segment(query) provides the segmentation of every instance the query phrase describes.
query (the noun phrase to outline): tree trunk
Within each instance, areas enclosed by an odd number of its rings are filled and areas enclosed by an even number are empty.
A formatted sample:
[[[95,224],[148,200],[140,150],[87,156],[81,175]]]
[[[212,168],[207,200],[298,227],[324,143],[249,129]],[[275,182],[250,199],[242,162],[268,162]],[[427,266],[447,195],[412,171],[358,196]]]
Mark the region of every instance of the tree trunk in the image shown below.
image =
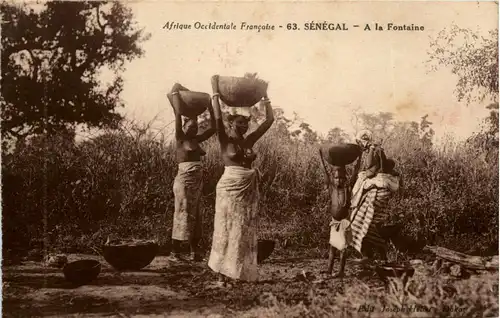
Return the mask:
[[[438,257],[446,260],[452,262],[459,264],[466,268],[480,270],[498,270],[499,266],[499,256],[488,257],[472,256],[437,246],[426,246],[423,251],[428,251],[434,254]]]

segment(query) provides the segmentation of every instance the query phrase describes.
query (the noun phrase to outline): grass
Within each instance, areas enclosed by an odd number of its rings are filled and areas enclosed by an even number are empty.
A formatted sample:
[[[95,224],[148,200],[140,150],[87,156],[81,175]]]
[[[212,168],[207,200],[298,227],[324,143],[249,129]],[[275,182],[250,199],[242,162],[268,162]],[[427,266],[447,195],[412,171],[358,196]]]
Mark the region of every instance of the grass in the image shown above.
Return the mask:
[[[3,155],[2,174],[4,189],[3,198],[4,250],[26,250],[44,246],[59,251],[90,251],[89,246],[102,244],[108,235],[118,234],[132,237],[157,239],[164,245],[169,245],[173,211],[172,183],[177,170],[172,143],[157,138],[150,130],[134,126],[77,143],[60,135],[46,140],[42,137],[35,138],[25,145],[19,145],[13,153]],[[497,251],[498,233],[498,174],[490,172],[498,170],[498,149],[492,160],[484,160],[479,147],[449,140],[438,150],[427,147],[410,130],[402,130],[384,142],[387,155],[397,160],[397,167],[404,179],[404,192],[392,200],[390,208],[391,222],[402,225],[401,241],[407,242],[405,249],[409,251],[420,242],[440,245],[465,252],[490,253]],[[292,245],[324,249],[327,243],[328,231],[328,196],[323,189],[324,178],[317,151],[319,144],[294,140],[278,121],[256,146],[258,157],[256,166],[262,173],[260,187],[262,207],[259,235]],[[203,159],[204,177],[202,208],[204,215],[203,244],[208,247],[211,239],[216,183],[223,171],[219,148],[216,139],[212,138],[203,145],[208,155]]]
[[[392,279],[387,287],[373,288],[360,281],[346,285],[342,293],[323,295],[311,294],[307,305],[303,302],[293,305],[278,300],[277,295],[268,295],[262,306],[245,313],[242,317],[367,317],[381,317],[388,318],[411,317],[498,317],[498,274],[484,274],[468,280],[456,281],[441,277],[419,277],[410,279],[405,287],[399,279]]]
[[[173,209],[172,184],[177,170],[172,143],[157,138],[150,130],[133,128],[112,132],[78,143],[64,137],[36,138],[24,145],[19,145],[13,153],[3,155],[2,164],[3,199],[3,255],[45,248],[50,252],[93,252],[92,247],[101,245],[108,235],[139,238],[158,239],[164,247],[170,244]],[[472,144],[447,141],[438,149],[427,147],[410,130],[403,130],[383,143],[387,155],[397,161],[397,170],[401,172],[404,180],[404,191],[391,200],[389,222],[400,225],[402,230],[397,239],[393,257],[407,259],[419,252],[422,244],[437,245],[472,254],[498,254],[498,147],[487,157],[485,150]],[[280,295],[270,295],[256,307],[241,315],[249,317],[493,317],[498,313],[498,274],[485,274],[461,281],[452,281],[446,277],[432,276],[414,277],[405,288],[400,281],[393,281],[388,290],[368,286],[357,280],[343,287],[342,293],[314,294],[313,289],[308,300],[296,305],[280,299]],[[277,240],[281,249],[286,246],[289,254],[295,249],[307,249],[308,253],[323,256],[327,246],[328,228],[328,196],[323,189],[324,178],[318,155],[318,143],[299,141],[292,138],[278,122],[255,147],[258,157],[256,166],[262,173],[260,187],[261,203],[259,237]],[[215,138],[202,145],[208,155],[203,159],[204,183],[201,208],[204,215],[202,244],[209,249],[212,234],[216,183],[223,171],[219,148]],[[382,312],[384,307],[392,310]]]

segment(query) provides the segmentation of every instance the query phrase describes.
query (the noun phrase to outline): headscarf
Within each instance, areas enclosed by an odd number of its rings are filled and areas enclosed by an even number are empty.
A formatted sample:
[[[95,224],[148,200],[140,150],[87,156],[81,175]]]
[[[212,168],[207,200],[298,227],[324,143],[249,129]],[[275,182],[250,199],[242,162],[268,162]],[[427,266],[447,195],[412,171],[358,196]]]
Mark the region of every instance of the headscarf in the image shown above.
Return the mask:
[[[360,131],[356,134],[356,140],[359,141],[366,141],[371,142],[373,137],[372,132],[366,129],[364,129]]]

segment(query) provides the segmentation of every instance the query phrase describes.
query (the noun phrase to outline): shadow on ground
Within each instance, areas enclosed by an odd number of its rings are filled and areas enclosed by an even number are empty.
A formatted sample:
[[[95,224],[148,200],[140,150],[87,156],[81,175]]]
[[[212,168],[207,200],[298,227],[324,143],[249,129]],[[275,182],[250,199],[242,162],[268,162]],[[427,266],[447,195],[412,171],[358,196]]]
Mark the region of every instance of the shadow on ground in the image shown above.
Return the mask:
[[[354,278],[355,266],[348,266],[348,277],[341,281],[330,278],[319,273],[326,265],[326,260],[299,258],[271,258],[259,267],[260,281],[255,283],[237,282],[224,288],[214,287],[215,275],[204,263],[188,264],[169,263],[165,257],[157,257],[150,266],[139,272],[116,272],[100,259],[103,268],[98,278],[90,284],[76,288],[67,283],[60,269],[45,268],[40,263],[30,262],[14,266],[3,266],[4,278],[3,313],[5,317],[48,316],[56,315],[63,316],[82,314],[117,315],[121,313],[150,315],[155,314],[204,315],[244,311],[262,303],[262,294],[271,293],[281,300],[291,304],[308,301],[310,293],[330,295],[342,291],[342,285]],[[368,281],[373,285],[381,285],[379,281],[368,275],[361,279]],[[99,258],[94,256],[72,255],[69,261],[84,258]]]

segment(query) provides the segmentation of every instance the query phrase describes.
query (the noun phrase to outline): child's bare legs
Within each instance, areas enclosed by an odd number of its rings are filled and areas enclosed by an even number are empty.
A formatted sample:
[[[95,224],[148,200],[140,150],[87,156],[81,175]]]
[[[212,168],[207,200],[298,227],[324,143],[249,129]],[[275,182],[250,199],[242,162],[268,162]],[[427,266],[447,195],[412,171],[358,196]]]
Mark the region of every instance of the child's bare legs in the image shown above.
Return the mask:
[[[328,267],[328,269],[327,270],[322,272],[323,273],[330,275],[332,274],[334,264],[335,254],[336,249],[332,246],[330,244],[329,249]]]
[[[329,250],[328,268],[326,272],[323,272],[336,278],[340,278],[344,276],[344,273],[346,261],[346,250],[343,250],[339,252],[340,256],[340,265],[339,272],[333,276],[333,272],[334,262],[337,252],[336,253],[337,249],[330,245]]]
[[[344,273],[347,255],[346,256],[346,251],[345,249],[341,251],[340,252],[340,265],[339,272],[335,275],[333,276],[336,278],[340,278],[344,277]]]

